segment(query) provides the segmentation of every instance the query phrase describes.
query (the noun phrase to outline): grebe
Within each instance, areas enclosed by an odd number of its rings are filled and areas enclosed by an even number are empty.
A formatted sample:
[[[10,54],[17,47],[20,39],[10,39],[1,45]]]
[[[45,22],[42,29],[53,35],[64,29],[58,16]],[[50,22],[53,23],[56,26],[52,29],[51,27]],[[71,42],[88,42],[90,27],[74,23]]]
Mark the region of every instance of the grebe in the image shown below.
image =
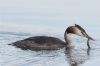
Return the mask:
[[[89,40],[93,40],[86,32],[82,27],[76,24],[73,26],[69,26],[66,30],[64,34],[65,42],[61,40],[58,38],[46,36],[38,36],[27,38],[23,40],[18,41],[11,44],[9,45],[12,45],[22,49],[28,49],[32,50],[39,49],[37,50],[46,49],[56,49],[64,47],[71,47],[72,46],[71,42],[70,38],[71,39],[70,35],[72,34],[76,34],[76,35],[85,37],[89,39]]]

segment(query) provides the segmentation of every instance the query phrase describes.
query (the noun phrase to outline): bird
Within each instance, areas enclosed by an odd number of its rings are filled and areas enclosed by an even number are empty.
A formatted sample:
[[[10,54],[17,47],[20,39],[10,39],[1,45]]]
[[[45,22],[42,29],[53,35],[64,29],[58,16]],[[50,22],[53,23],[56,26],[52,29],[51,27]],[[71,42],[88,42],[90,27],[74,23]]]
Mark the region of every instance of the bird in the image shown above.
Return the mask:
[[[76,24],[71,26],[70,26],[65,30],[64,37],[65,41],[62,40],[58,38],[49,36],[35,36],[31,37],[21,40],[14,42],[13,42],[10,44],[8,45],[12,45],[22,49],[26,49],[25,50],[27,49],[32,50],[50,50],[57,49],[65,47],[67,48],[72,47],[71,34],[73,34],[84,37],[88,38],[88,42],[90,40],[95,40],[93,38],[89,36],[86,32],[80,25]]]

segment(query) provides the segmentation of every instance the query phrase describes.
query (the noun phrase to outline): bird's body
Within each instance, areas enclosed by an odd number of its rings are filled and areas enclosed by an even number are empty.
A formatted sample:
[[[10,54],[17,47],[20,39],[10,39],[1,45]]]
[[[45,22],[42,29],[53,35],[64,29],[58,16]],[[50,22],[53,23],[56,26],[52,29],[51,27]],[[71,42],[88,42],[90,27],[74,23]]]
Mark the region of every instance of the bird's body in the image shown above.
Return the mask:
[[[32,37],[22,40],[18,41],[13,43],[13,45],[23,49],[32,49],[30,50],[38,49],[36,50],[41,49],[56,49],[64,47],[66,44],[65,42],[59,39],[54,37],[44,36],[34,36],[36,37]]]
[[[71,47],[71,39],[70,35],[73,34],[80,35],[78,36],[83,36],[91,40],[94,40],[89,36],[88,35],[84,29],[80,26],[76,24],[74,25],[76,26],[70,26],[66,29],[64,34],[65,42],[59,39],[60,38],[45,36],[38,36],[32,37],[22,40],[20,40],[11,44],[12,45],[18,47],[22,49],[29,49],[34,50],[35,49],[39,50],[44,49],[56,49],[64,47]]]

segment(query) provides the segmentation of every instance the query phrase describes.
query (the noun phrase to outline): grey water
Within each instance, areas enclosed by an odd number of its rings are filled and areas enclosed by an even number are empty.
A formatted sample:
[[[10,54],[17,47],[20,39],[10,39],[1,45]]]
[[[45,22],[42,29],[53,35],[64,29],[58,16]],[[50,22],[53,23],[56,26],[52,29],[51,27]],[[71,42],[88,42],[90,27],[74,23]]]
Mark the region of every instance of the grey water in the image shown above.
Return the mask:
[[[100,65],[100,28],[100,15],[99,0],[93,0],[95,1],[87,0],[82,1],[78,0],[72,1],[74,0],[23,0],[0,0],[0,66],[96,66]],[[71,25],[75,25],[73,24],[78,24],[82,26],[86,31],[89,35],[95,39],[95,41],[90,41],[90,43],[91,49],[88,49],[87,46],[87,40],[86,38],[74,35],[72,35],[73,44],[74,48],[68,49],[62,48],[58,50],[43,50],[39,51],[23,50],[19,48],[13,47],[15,46],[7,45],[9,44],[16,41],[25,39],[26,38],[33,36],[51,36],[56,37],[62,40],[64,40],[64,33],[66,28]]]

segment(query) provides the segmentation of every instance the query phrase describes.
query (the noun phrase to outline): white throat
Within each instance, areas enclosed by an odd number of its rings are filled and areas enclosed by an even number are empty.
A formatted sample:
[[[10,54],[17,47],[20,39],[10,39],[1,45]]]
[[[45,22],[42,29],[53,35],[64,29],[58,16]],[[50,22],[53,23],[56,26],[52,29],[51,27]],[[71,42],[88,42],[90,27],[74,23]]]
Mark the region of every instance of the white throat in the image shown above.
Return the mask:
[[[66,32],[65,36],[65,40],[67,44],[67,47],[71,47],[72,45],[72,41],[70,32],[68,35]]]

